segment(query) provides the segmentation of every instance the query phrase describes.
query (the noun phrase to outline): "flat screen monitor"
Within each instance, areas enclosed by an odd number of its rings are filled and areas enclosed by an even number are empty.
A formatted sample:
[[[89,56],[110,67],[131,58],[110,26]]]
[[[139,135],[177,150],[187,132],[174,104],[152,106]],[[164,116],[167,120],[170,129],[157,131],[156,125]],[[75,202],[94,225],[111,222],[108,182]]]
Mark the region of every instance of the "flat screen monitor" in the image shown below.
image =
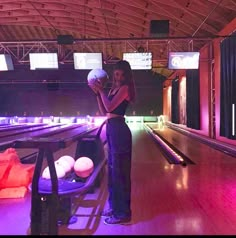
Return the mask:
[[[31,70],[44,69],[58,69],[58,57],[57,53],[31,53],[29,54],[30,64],[30,68]]]
[[[129,62],[131,67],[131,69],[136,70],[148,70],[152,69],[152,53],[150,52],[145,52],[141,53],[137,52],[129,52],[127,53],[123,53],[123,60],[125,60]]]
[[[198,52],[169,52],[168,67],[168,69],[198,69],[199,67],[199,59],[200,53]]]
[[[11,56],[12,55],[6,54],[0,54],[0,71],[5,71],[14,70],[13,62]]]
[[[102,69],[103,65],[102,60],[102,53],[75,53],[73,54],[74,62],[74,69],[89,70],[95,69],[98,68]]]

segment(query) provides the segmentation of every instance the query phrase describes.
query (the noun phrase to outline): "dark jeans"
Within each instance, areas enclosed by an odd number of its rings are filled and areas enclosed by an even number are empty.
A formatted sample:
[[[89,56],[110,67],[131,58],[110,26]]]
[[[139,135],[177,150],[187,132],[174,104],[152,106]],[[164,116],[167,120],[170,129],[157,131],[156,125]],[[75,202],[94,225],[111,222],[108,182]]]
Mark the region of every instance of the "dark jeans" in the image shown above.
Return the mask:
[[[110,207],[113,210],[114,216],[118,218],[131,217],[131,168],[132,146],[132,137],[130,129],[126,123],[124,118],[113,118],[107,120],[106,130],[108,146],[108,185],[109,197],[108,199]]]

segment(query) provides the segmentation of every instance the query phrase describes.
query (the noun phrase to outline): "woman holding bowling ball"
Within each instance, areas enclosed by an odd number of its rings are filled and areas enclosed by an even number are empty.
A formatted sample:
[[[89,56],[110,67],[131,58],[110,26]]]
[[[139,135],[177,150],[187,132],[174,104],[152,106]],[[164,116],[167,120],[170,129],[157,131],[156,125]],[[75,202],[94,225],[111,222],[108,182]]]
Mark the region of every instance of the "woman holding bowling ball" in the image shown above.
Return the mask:
[[[113,81],[112,86],[108,94],[104,93],[104,85],[98,81],[89,84],[90,88],[96,93],[97,97],[98,106],[101,113],[106,115],[107,119],[106,126],[106,133],[108,145],[108,188],[109,196],[108,198],[109,208],[103,211],[101,215],[106,217],[104,221],[105,224],[120,224],[130,222],[132,217],[131,204],[131,169],[132,147],[132,135],[130,129],[126,123],[124,117],[126,110],[130,103],[134,102],[135,98],[135,88],[132,71],[129,62],[122,60],[117,62],[113,70]]]

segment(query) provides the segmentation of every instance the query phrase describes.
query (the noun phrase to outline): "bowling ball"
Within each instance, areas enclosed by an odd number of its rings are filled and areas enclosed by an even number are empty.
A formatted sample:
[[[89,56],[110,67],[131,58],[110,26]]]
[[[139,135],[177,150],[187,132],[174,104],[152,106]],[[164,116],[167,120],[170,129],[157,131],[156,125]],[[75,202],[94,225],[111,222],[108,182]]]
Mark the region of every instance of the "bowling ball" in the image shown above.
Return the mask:
[[[64,169],[61,165],[55,163],[55,167],[57,176],[57,178],[63,178],[66,174],[65,170]],[[50,173],[48,165],[43,171],[42,174],[42,178],[49,179],[50,179]]]
[[[77,176],[82,178],[86,178],[93,172],[94,168],[94,164],[92,160],[88,157],[84,156],[80,157],[75,161],[74,167],[74,171]]]
[[[69,166],[70,164],[70,169],[73,169],[75,161],[73,157],[68,155],[63,155],[65,156],[62,156],[57,160],[59,164],[62,160],[62,163],[64,161],[68,162]]]
[[[62,166],[64,169],[65,173],[67,173],[71,171],[71,166],[69,162],[70,161],[64,160],[66,159],[62,160],[64,159],[60,159],[55,161],[55,166],[56,164]]]
[[[91,85],[97,81],[103,85],[104,87],[107,82],[109,77],[108,76],[107,72],[105,70],[101,69],[94,69],[90,71],[87,76],[87,80],[89,85]]]

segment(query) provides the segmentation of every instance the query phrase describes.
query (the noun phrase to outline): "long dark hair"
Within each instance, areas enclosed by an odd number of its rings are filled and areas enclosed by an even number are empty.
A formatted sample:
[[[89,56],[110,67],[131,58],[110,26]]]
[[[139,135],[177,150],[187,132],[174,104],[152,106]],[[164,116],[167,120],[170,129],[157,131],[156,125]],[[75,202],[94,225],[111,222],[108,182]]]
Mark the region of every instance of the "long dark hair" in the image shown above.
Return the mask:
[[[128,85],[129,91],[129,93],[130,101],[133,102],[135,101],[136,94],[134,81],[133,79],[133,75],[131,67],[128,61],[124,60],[119,60],[115,65],[113,69],[113,73],[116,70],[123,70],[125,79],[124,84],[127,85]],[[112,88],[113,88],[115,84],[115,79],[113,75],[113,83]]]

